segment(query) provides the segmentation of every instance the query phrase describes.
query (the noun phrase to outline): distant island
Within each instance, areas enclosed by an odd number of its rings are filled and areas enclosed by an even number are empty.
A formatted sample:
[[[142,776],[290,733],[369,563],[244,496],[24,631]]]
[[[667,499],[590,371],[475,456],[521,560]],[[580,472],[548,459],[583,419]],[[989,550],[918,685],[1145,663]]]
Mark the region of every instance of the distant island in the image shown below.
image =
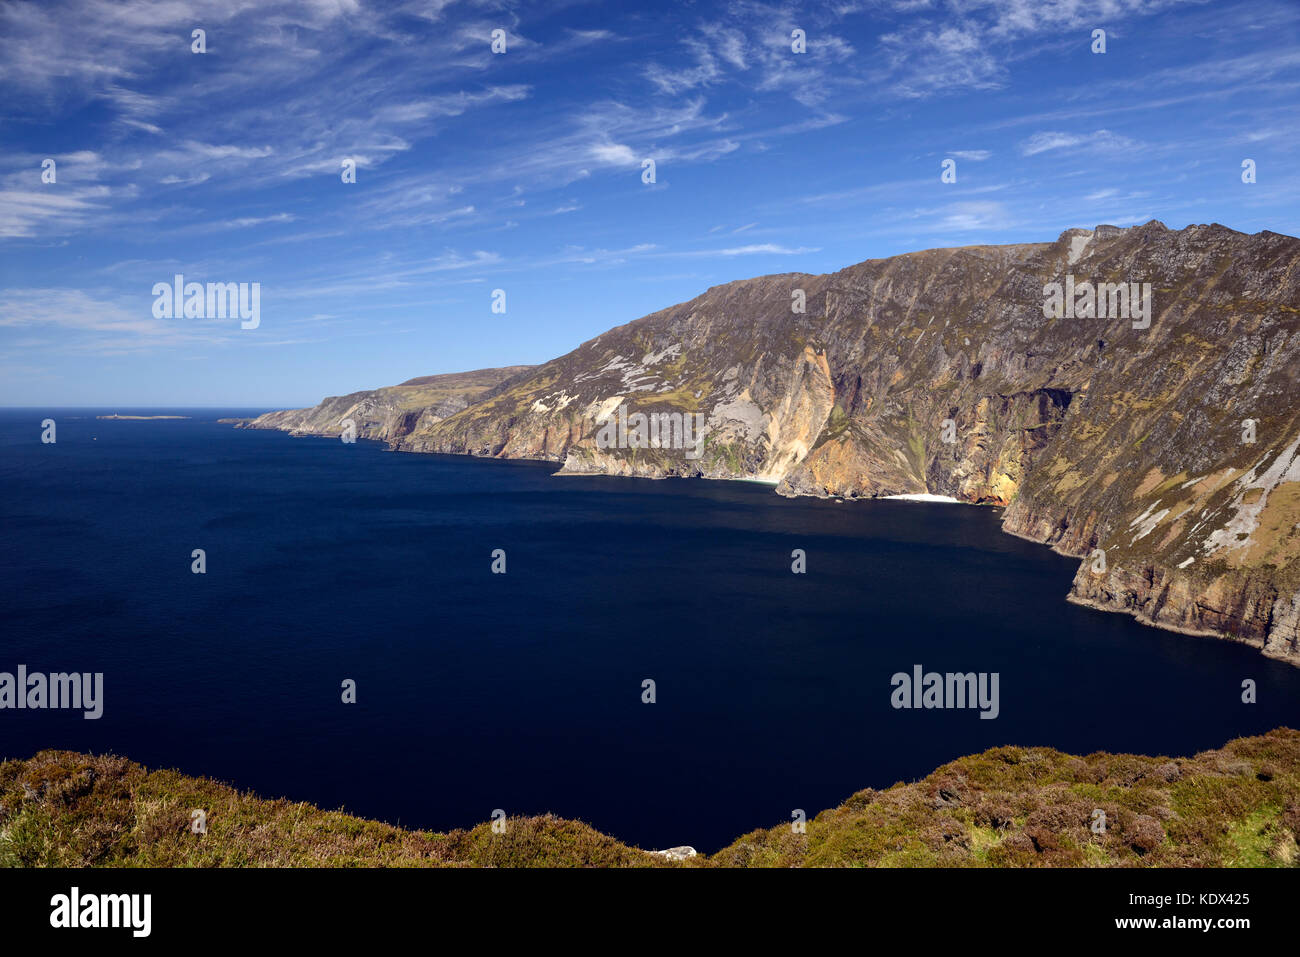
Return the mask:
[[[129,415],[112,414],[108,415],[100,415],[96,416],[97,419],[106,420],[135,420],[190,419],[190,416],[174,415]]]

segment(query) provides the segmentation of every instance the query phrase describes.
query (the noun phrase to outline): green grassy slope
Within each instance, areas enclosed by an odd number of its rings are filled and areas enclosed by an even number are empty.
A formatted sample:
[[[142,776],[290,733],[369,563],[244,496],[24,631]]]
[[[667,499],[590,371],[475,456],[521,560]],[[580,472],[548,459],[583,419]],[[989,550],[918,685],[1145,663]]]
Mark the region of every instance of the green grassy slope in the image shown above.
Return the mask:
[[[301,803],[263,799],[219,783],[170,771],[150,771],[119,757],[50,751],[0,764],[0,865],[15,866],[929,866],[1296,866],[1300,863],[1300,732],[1282,728],[1261,736],[1233,740],[1220,749],[1178,759],[1100,753],[1079,757],[1044,748],[1001,747],[947,764],[919,782],[863,791],[808,821],[804,833],[787,824],[749,833],[715,854],[676,863],[631,847],[582,823],[548,816],[508,819],[504,833],[494,833],[489,823],[443,834],[408,830]],[[206,834],[191,833],[191,809],[206,811]],[[1104,834],[1091,829],[1098,809],[1107,815]]]

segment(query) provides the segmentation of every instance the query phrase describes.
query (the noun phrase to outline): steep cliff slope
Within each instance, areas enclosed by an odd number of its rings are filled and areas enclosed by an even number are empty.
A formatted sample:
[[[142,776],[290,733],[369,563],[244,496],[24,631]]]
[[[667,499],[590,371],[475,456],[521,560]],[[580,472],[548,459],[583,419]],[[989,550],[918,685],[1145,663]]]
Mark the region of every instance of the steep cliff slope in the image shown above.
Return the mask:
[[[927,492],[1006,507],[1005,529],[1085,558],[1071,591],[1077,601],[1128,612],[1160,626],[1248,641],[1266,654],[1300,663],[1300,395],[1295,372],[1300,353],[1300,240],[1267,231],[1249,236],[1215,224],[1172,231],[1154,220],[1140,227],[1066,231],[1054,243],[930,250],[862,263],[829,275],[785,274],[733,282],[600,335],[566,355],[502,382],[454,414],[407,416],[373,432],[402,450],[548,459],[563,463],[562,471],[768,479],[784,494],[858,497]],[[1063,287],[1064,318],[1046,318],[1052,283]],[[683,417],[697,422],[703,439],[693,445],[677,428]],[[1091,306],[1084,291],[1099,283],[1124,284],[1095,297]]]
[[[414,378],[398,385],[327,398],[313,408],[271,412],[242,423],[242,427],[284,430],[293,434],[335,436],[342,435],[345,420],[353,420],[357,437],[390,442],[418,428],[425,428],[464,409],[502,383],[534,368],[524,365]]]

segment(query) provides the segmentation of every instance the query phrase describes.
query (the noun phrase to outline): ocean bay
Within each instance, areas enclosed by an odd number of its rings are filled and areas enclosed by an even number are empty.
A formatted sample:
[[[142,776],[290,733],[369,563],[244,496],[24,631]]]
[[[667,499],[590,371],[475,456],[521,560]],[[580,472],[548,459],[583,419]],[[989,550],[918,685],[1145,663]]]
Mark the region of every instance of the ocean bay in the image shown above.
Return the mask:
[[[0,755],[23,758],[44,747],[115,752],[149,765],[216,777],[248,789],[436,831],[473,825],[503,807],[510,815],[554,811],[641,846],[715,849],[745,831],[836,805],[855,791],[922,776],[949,759],[1005,743],[1181,756],[1300,718],[1300,670],[1228,642],[1185,637],[1064,601],[1077,562],[1000,531],[998,509],[943,504],[785,499],[759,483],[552,476],[554,464],[388,453],[379,445],[233,429],[215,422],[229,410],[180,410],[189,420],[95,420],[96,410],[1,411],[5,643],[0,671],[103,673],[102,718],[46,710],[0,711]],[[892,708],[891,676],[922,664],[928,672],[999,674],[998,718],[980,721],[970,710]],[[40,420],[58,420],[58,444],[41,445]],[[792,549],[807,553],[807,574],[791,574]],[[192,549],[206,550],[206,574],[191,573]],[[1242,680],[1257,682],[1258,703],[1241,702]],[[508,554],[508,573],[492,574],[493,550]],[[356,681],[356,705],[341,702],[342,681]],[[644,680],[655,681],[655,703],[642,703]]]

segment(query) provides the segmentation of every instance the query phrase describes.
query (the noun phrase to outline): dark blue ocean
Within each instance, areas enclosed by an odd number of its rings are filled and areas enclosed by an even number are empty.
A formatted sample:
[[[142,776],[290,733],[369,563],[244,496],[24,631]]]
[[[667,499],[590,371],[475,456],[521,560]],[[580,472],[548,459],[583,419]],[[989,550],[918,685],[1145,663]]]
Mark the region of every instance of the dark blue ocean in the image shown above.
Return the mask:
[[[1226,642],[1179,636],[1064,602],[1077,561],[1000,532],[998,510],[953,505],[784,499],[762,484],[552,476],[553,465],[390,453],[377,445],[235,429],[214,420],[260,410],[61,410],[0,411],[0,670],[104,672],[104,717],[85,721],[79,712],[0,710],[0,757],[25,757],[48,747],[104,752],[403,825],[442,830],[485,822],[494,810],[572,816],[644,848],[688,844],[710,852],[749,830],[836,805],[856,790],[918,777],[952,758],[1002,743],[1182,755],[1300,720],[1300,670]],[[893,710],[890,677],[919,663],[927,670],[999,672],[1000,716],[982,721],[975,710]],[[94,412],[191,414],[183,421],[102,421]],[[807,551],[807,575],[790,573],[793,548]],[[57,420],[57,444],[42,444],[40,421]],[[1241,703],[1242,680],[1258,682],[1258,704]],[[491,574],[491,551],[506,550],[507,574]],[[357,681],[357,704],[340,702],[342,680]],[[194,548],[206,550],[207,574],[190,573]],[[642,703],[642,680],[656,681],[656,703]]]

